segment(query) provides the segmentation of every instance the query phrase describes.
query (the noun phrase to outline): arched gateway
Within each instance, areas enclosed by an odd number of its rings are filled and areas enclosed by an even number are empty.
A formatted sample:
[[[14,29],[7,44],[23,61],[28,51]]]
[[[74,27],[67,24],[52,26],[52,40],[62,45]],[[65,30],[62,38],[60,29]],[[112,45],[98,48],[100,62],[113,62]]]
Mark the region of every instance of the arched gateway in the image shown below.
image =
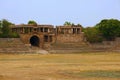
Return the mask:
[[[39,47],[40,45],[40,41],[39,37],[35,36],[33,36],[30,38],[30,42],[31,46],[34,46]]]

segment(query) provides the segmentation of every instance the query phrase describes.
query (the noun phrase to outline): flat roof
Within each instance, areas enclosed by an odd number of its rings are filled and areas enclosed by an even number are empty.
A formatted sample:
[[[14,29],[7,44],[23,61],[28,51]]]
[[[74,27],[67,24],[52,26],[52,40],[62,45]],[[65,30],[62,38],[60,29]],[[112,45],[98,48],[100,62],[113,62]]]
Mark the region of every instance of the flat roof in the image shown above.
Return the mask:
[[[24,24],[20,24],[22,25],[13,25],[10,27],[15,28],[16,28],[20,27],[18,28],[23,27],[42,27],[49,28],[53,28],[55,26],[51,25],[30,25],[26,24],[28,25]]]

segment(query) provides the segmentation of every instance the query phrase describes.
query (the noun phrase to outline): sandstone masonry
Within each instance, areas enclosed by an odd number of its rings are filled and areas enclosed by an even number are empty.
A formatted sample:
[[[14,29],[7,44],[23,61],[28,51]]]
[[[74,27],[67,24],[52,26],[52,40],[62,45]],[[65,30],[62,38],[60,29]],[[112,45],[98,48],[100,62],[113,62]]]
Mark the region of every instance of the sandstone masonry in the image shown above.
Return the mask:
[[[18,25],[12,26],[12,32],[17,32],[20,36],[20,38],[25,45],[30,46],[34,46],[42,48],[49,48],[51,45],[52,44],[57,42],[62,43],[79,43],[84,41],[84,33],[82,31],[82,26],[78,25],[64,26],[56,26],[55,29],[53,25],[28,25],[22,24],[24,25]]]

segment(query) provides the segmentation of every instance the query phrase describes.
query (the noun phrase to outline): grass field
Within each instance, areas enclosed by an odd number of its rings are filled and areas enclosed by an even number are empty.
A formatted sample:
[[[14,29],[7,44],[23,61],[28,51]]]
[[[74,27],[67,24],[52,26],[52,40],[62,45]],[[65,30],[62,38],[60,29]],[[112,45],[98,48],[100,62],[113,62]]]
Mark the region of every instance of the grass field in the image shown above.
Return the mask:
[[[0,54],[0,80],[120,80],[120,53],[110,53],[106,52],[104,53],[89,53],[71,54],[49,54],[45,55],[39,54]]]

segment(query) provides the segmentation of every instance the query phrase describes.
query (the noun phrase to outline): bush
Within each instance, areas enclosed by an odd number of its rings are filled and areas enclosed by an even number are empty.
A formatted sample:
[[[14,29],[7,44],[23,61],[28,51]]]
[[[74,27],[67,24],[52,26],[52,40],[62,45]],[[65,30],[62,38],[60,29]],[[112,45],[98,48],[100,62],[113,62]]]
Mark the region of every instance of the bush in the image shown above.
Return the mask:
[[[11,33],[10,38],[19,38],[20,37],[19,34],[14,32],[15,33]]]
[[[84,29],[85,36],[87,41],[91,43],[96,43],[104,41],[103,40],[103,39],[99,32],[97,28],[93,27],[89,27]]]

